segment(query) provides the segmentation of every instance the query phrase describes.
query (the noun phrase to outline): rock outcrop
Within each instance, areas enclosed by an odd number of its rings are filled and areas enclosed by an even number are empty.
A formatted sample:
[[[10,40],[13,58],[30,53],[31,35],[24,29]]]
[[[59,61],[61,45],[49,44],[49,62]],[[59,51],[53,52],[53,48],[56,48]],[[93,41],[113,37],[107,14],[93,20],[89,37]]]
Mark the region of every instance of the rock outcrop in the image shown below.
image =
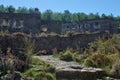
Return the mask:
[[[66,79],[74,79],[89,80],[96,80],[98,78],[105,76],[106,74],[104,70],[99,68],[85,67],[84,66],[79,64],[75,62],[67,62],[52,58],[52,56],[36,56],[34,57],[39,58],[43,60],[44,61],[48,62],[55,67],[56,73],[57,78],[59,79],[63,78],[64,79],[68,78]]]

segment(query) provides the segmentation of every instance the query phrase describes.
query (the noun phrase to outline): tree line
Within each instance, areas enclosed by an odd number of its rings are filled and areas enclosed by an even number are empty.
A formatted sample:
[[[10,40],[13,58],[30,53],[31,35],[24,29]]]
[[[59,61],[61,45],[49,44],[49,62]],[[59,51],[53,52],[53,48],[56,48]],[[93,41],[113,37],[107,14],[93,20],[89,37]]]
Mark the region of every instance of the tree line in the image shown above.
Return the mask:
[[[98,19],[105,18],[119,20],[120,22],[120,16],[114,17],[113,14],[108,15],[104,14],[104,13],[100,15],[99,13],[94,13],[96,14],[92,13],[87,14],[83,12],[73,13],[72,13],[68,10],[64,10],[64,12],[53,12],[53,11],[49,9],[45,11],[40,14],[41,15],[41,19],[47,21],[55,21],[70,22],[79,22],[79,23],[83,21],[83,20],[90,19]],[[34,12],[34,8],[19,7],[17,9],[14,7],[10,5],[11,6],[8,6],[0,5],[0,12],[9,13],[26,13],[33,14]]]

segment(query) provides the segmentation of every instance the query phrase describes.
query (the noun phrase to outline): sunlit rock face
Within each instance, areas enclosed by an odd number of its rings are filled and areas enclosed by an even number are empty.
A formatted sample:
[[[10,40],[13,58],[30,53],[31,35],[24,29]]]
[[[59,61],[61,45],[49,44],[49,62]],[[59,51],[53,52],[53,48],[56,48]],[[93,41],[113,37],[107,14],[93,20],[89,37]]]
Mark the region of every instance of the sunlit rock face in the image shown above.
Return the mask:
[[[79,64],[75,62],[70,61],[72,62],[70,62],[62,61],[58,59],[56,59],[51,56],[36,56],[34,57],[39,58],[43,60],[44,61],[48,62],[55,67],[56,73],[56,77],[57,75],[58,80],[98,80],[96,79],[104,76],[106,75],[106,74],[104,70],[99,68],[88,67],[84,67],[84,66]]]

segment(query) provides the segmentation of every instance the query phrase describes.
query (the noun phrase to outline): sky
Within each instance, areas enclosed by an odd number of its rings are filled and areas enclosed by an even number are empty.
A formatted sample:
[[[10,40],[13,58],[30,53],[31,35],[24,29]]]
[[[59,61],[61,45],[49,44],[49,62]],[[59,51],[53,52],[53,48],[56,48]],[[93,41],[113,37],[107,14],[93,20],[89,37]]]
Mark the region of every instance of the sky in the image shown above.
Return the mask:
[[[100,14],[104,13],[108,15],[112,14],[111,13],[115,16],[120,16],[120,0],[0,0],[0,4],[4,4],[2,5],[7,6],[11,5],[15,7],[16,8],[21,7],[25,6],[23,7],[32,8],[37,8],[35,7],[39,8],[40,11],[43,12],[48,9],[50,9],[54,12],[64,12],[64,10],[68,10],[73,13],[82,12],[87,13],[85,14],[93,13],[94,13],[94,14],[98,12]]]

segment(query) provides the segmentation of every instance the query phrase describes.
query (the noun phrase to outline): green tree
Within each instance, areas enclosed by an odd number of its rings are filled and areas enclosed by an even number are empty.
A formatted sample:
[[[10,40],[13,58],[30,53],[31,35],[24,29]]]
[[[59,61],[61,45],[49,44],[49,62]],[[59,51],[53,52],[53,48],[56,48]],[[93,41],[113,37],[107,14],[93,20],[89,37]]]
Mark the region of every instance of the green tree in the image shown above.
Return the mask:
[[[100,19],[100,18],[98,11],[95,15],[95,19]]]
[[[52,19],[52,14],[53,14],[52,10],[49,9],[47,10],[46,11],[42,13],[42,20],[44,20],[51,21]]]
[[[103,13],[101,16],[101,18],[107,18],[106,14]]]
[[[79,22],[81,22],[86,19],[88,19],[88,16],[84,13],[77,13]]]
[[[62,13],[54,12],[52,15],[52,20],[58,21],[62,21]]]
[[[7,8],[9,13],[14,13],[15,12],[15,8],[12,6],[10,6]]]
[[[70,14],[69,10],[64,10],[63,16],[62,17],[62,21],[65,22],[71,22],[71,12]]]
[[[25,7],[19,7],[16,12],[19,13],[29,13],[28,9]]]
[[[92,13],[91,13],[88,15],[88,19],[95,19],[95,15]]]
[[[109,19],[114,19],[114,17],[112,13],[109,15],[108,16]]]
[[[5,8],[4,5],[0,5],[0,12],[5,12]]]
[[[34,12],[34,8],[29,8],[29,10],[28,10],[30,14],[33,14]]]
[[[75,13],[71,15],[71,21],[74,22],[79,22],[78,15]]]

